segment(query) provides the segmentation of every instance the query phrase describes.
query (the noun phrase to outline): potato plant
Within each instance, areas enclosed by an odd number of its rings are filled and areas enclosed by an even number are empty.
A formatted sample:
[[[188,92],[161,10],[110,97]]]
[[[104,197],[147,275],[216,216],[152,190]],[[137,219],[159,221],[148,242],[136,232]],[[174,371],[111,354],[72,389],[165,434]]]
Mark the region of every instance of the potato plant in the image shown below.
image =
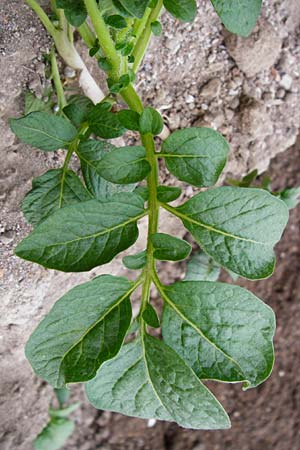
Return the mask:
[[[219,282],[201,275],[195,280],[190,278],[164,286],[157,270],[157,261],[181,261],[191,254],[191,245],[186,241],[159,231],[159,213],[162,208],[179,219],[212,262],[242,277],[253,280],[269,277],[274,269],[275,260],[273,248],[280,238],[288,220],[288,210],[283,201],[264,189],[235,186],[215,187],[228,157],[229,145],[218,132],[207,128],[178,129],[163,141],[156,138],[163,131],[163,121],[158,111],[143,103],[134,86],[135,78],[152,34],[159,35],[163,29],[158,19],[164,8],[177,19],[186,22],[194,20],[198,8],[194,0],[51,0],[52,12],[50,18],[35,0],[27,0],[53,38],[58,52],[69,65],[75,65],[77,54],[73,41],[74,30],[78,31],[88,47],[91,58],[96,58],[100,67],[107,75],[108,94],[95,104],[92,100],[102,95],[97,85],[90,86],[94,94],[88,95],[88,79],[81,84],[86,95],[65,98],[54,56],[53,63],[53,79],[60,108],[58,115],[38,110],[10,122],[11,128],[20,140],[48,153],[65,148],[66,156],[63,168],[50,170],[34,180],[32,189],[25,197],[22,206],[25,217],[34,229],[15,249],[16,255],[45,267],[66,272],[84,272],[105,264],[133,245],[138,237],[138,221],[148,216],[148,233],[144,251],[123,258],[124,266],[137,273],[134,281],[107,273],[72,289],[60,298],[32,334],[26,346],[26,355],[36,374],[59,390],[72,383],[84,383],[88,400],[97,408],[146,419],[173,421],[185,428],[202,429],[225,429],[231,426],[229,417],[219,402],[202,381],[209,380],[243,384],[244,389],[256,387],[269,377],[274,363],[273,342],[275,319],[272,310],[252,293],[238,286]],[[255,24],[261,8],[261,0],[211,0],[216,12],[227,29],[242,36],[248,36]],[[181,181],[203,189],[192,198],[176,206],[171,205],[181,194],[181,188],[164,186],[159,183],[159,160],[163,161],[168,171]],[[140,145],[116,147],[106,140],[122,136],[128,129],[139,133]],[[164,306],[161,318],[151,303],[151,285],[156,287]],[[136,289],[140,289],[140,308],[137,317],[132,317],[131,296]],[[72,154],[77,155],[81,168],[81,178],[68,168]],[[197,271],[198,260],[194,259],[192,269]],[[89,78],[86,67],[80,70]]]

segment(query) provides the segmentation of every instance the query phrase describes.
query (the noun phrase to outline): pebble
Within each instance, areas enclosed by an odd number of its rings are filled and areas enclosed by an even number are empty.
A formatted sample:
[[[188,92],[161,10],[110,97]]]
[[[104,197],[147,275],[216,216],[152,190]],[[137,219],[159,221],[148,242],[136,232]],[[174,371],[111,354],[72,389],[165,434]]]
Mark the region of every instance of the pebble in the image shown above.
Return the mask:
[[[71,79],[76,77],[76,71],[72,68],[68,66],[66,66],[64,70],[64,73],[65,77],[70,78],[71,78]]]
[[[157,422],[157,420],[152,418],[153,419],[149,419],[147,425],[150,429],[151,428],[155,426]]]
[[[221,88],[221,80],[217,78],[213,78],[207,83],[203,86],[200,92],[201,96],[206,98],[215,97],[219,96]]]
[[[187,104],[189,104],[194,103],[195,99],[193,95],[187,95],[185,98]]]
[[[287,91],[291,89],[293,81],[293,79],[290,75],[286,74],[281,78],[280,85],[281,87]]]

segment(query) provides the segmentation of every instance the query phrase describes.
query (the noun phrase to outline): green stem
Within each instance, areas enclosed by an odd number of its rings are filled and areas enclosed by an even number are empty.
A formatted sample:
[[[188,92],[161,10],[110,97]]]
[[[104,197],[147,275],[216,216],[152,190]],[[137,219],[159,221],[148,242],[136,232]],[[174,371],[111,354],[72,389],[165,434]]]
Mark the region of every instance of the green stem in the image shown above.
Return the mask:
[[[160,14],[163,6],[163,0],[159,0],[157,4],[154,9],[152,9],[142,33],[137,40],[137,41],[132,53],[135,59],[133,66],[133,71],[136,73],[138,70],[143,59],[145,53],[148,47],[151,37],[152,33],[151,28],[151,24],[156,21]]]
[[[57,31],[56,29],[45,12],[42,8],[37,2],[36,0],[26,0],[27,3],[37,15],[50,35],[54,38],[55,35],[56,37]]]
[[[56,92],[58,103],[60,110],[61,110],[66,106],[67,102],[65,96],[63,87],[60,76],[56,57],[54,48],[53,48],[50,55],[52,77],[54,85]]]
[[[142,317],[142,313],[146,306],[149,300],[152,278],[156,272],[155,259],[152,252],[154,251],[151,239],[152,234],[157,233],[159,217],[159,204],[157,198],[158,174],[158,163],[155,154],[155,145],[153,135],[149,133],[141,136],[141,139],[147,154],[147,159],[151,167],[151,171],[147,179],[147,184],[149,191],[148,212],[148,225],[147,248],[147,264],[143,272],[145,277],[144,280],[142,295],[142,300],[140,313],[141,319],[141,327],[143,333],[145,330],[145,325]],[[130,108],[138,113],[142,113],[144,108],[140,98],[132,85],[130,85],[125,90],[121,91],[121,95]]]
[[[116,80],[119,78],[120,64],[121,60],[119,55],[115,48],[115,45],[112,39],[104,21],[101,13],[95,0],[84,0],[85,5],[89,16],[93,25],[94,29],[99,41],[99,45],[100,45],[104,53],[110,62],[113,68],[111,72],[111,76]]]
[[[73,26],[69,23],[67,23],[67,33],[69,41],[73,44],[74,42],[74,30]]]
[[[64,186],[66,174],[70,160],[74,151],[78,144],[77,143],[77,139],[72,143],[70,144],[64,163],[62,170],[63,170],[62,175],[61,181],[61,185],[59,199],[59,208],[63,207],[62,206],[63,198]]]
[[[77,28],[77,30],[81,36],[88,48],[92,48],[95,44],[96,40],[96,36],[95,35],[89,26],[85,21],[84,23]]]
[[[56,0],[50,0],[51,8],[54,14],[56,14],[58,18],[58,11],[56,4]]]
[[[128,87],[120,92],[120,94],[130,108],[140,114],[143,112],[143,106],[142,102],[135,89],[132,85],[129,85]]]
[[[141,19],[136,19],[133,29],[133,34],[136,38],[136,40],[137,42],[143,32],[147,23],[147,21],[151,12],[151,8],[147,8],[144,15]]]

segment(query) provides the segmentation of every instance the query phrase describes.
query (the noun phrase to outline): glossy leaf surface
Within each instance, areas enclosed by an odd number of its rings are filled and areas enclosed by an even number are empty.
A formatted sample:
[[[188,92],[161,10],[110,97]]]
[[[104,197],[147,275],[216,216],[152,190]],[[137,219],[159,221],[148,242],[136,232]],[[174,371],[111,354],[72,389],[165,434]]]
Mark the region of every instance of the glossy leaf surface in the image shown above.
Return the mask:
[[[60,299],[56,303],[31,336],[26,346],[26,355],[36,374],[56,388],[62,388],[66,383],[86,381],[93,378],[102,363],[116,355],[122,344],[131,321],[131,307],[129,296],[133,288],[133,284],[124,278],[103,275],[72,289]]]
[[[273,367],[274,357],[272,341],[275,330],[275,319],[273,311],[250,292],[240,287],[227,284],[211,282],[192,282],[184,281],[164,288],[167,304],[164,309],[163,320],[163,335],[165,342],[181,355],[201,379],[213,379],[230,382],[245,381],[247,387],[254,387],[263,382],[269,375]]]
[[[154,250],[153,254],[156,259],[162,260],[177,261],[185,259],[190,253],[192,248],[189,243],[185,241],[167,234],[161,233],[157,233],[152,235],[151,236],[151,240]]]
[[[88,271],[97,266],[111,261],[117,254],[131,246],[136,240],[138,236],[137,220],[144,215],[143,200],[138,196],[132,193],[117,194],[110,200],[103,202],[92,200],[75,205],[68,206],[56,212],[36,227],[33,232],[18,245],[15,251],[18,256],[29,261],[36,262],[46,267],[67,272],[75,272]]]
[[[102,177],[111,182],[121,184],[129,184],[141,181],[147,176],[151,169],[150,165],[146,158],[146,151],[144,147],[123,147],[119,148],[115,148],[101,159],[97,165],[97,170]]]
[[[21,141],[32,146],[45,151],[52,151],[68,147],[72,140],[76,138],[77,133],[76,129],[72,124],[62,117],[57,116],[43,112],[32,112],[26,116],[16,119],[10,119],[10,126],[12,130]]]
[[[89,193],[84,187],[80,180],[74,172],[70,170],[56,169],[52,169],[32,181],[32,189],[25,197],[22,203],[22,210],[28,222],[35,225],[42,221],[47,217],[57,210],[66,206],[92,199]]]
[[[115,194],[121,192],[132,192],[135,188],[136,184],[122,185],[112,183],[104,179],[100,174],[98,170],[98,162],[109,152],[116,148],[109,143],[105,141],[88,140],[80,144],[78,148],[77,153],[81,163],[81,169],[85,183],[88,189],[93,196],[100,200],[108,200]]]
[[[220,266],[214,262],[212,258],[203,252],[199,251],[199,252],[193,254],[188,261],[187,266],[185,277],[185,281],[215,281],[219,278],[220,272]]]
[[[123,263],[125,267],[131,270],[137,270],[142,268],[146,265],[147,261],[147,254],[146,250],[133,255],[129,255],[124,257],[123,259]]]
[[[146,107],[143,111],[140,117],[139,122],[139,126],[140,132],[141,134],[145,134],[150,133],[154,135],[158,135],[162,132],[164,124],[163,125],[163,120],[159,112],[154,109],[150,107]]]
[[[221,187],[198,194],[181,206],[175,209],[185,226],[191,233],[203,250],[221,265],[244,277],[251,279],[258,279],[265,278],[271,275],[274,269],[275,259],[273,248],[280,238],[288,220],[288,211],[284,203],[266,191],[260,189],[246,188]]]
[[[108,110],[108,107],[106,103],[96,105],[90,113],[89,113],[87,118],[90,129],[95,135],[100,137],[104,139],[110,139],[114,138],[119,137],[124,134],[126,130],[121,124],[118,118],[118,115]]]
[[[189,129],[179,130],[174,132],[165,140],[162,146],[162,155],[165,159],[168,170],[180,180],[188,182],[188,183],[198,187],[212,186],[216,183],[226,163],[229,150],[228,142],[217,132],[211,129],[205,128],[187,128]]]
[[[199,380],[194,373],[172,349],[162,342],[146,334],[143,341],[139,339],[124,346],[118,356],[104,365],[98,372],[97,377],[86,384],[86,390],[89,401],[97,408],[118,412],[131,416],[147,419],[153,418],[174,421],[186,428],[205,429],[228,428],[230,424],[228,417],[222,407],[215,398]]]
[[[165,8],[176,18],[184,22],[189,22],[193,21],[195,17],[197,12],[197,8],[196,1],[194,0],[164,0],[163,3]]]
[[[254,27],[259,16],[261,9],[262,4],[262,0],[211,0],[212,3],[221,20],[225,26],[230,32],[246,37],[250,34]]]
[[[181,193],[181,189],[177,187],[162,186],[158,186],[157,191],[157,197],[160,202],[166,203],[171,202],[175,200],[180,197]]]

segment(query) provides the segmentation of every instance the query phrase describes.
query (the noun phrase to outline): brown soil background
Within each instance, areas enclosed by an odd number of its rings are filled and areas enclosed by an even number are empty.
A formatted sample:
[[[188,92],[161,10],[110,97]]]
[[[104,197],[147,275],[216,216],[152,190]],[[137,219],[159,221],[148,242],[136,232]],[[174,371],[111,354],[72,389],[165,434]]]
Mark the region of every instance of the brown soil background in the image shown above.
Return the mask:
[[[200,10],[195,24],[180,24],[163,15],[164,32],[159,41],[153,41],[138,80],[138,89],[146,101],[161,111],[170,129],[194,125],[207,125],[219,130],[230,141],[232,150],[227,173],[239,176],[257,167],[262,173],[273,157],[269,172],[275,189],[300,185],[300,101],[299,97],[300,51],[300,0],[265,0],[259,24],[248,40],[236,39],[225,33],[208,0],[198,1]],[[30,89],[40,96],[45,84],[42,54],[49,49],[50,42],[39,22],[22,0],[0,0],[0,142],[1,158],[0,193],[1,213],[0,236],[0,286],[1,292],[0,315],[0,448],[4,450],[31,450],[32,440],[47,420],[47,408],[53,393],[49,387],[33,376],[23,352],[24,344],[32,330],[58,297],[74,285],[91,278],[96,273],[68,275],[46,270],[13,257],[13,248],[30,230],[20,211],[20,201],[30,188],[32,178],[61,163],[62,152],[46,154],[19,143],[9,130],[7,118],[22,115],[25,89]],[[300,352],[299,348],[300,322],[300,208],[292,211],[288,227],[276,251],[278,262],[275,273],[269,280],[254,282],[238,281],[273,307],[277,316],[277,331],[275,340],[276,362],[273,373],[269,380],[257,389],[243,392],[240,386],[211,383],[210,387],[230,414],[233,428],[225,432],[200,432],[183,430],[172,424],[158,423],[150,429],[147,422],[93,409],[85,400],[81,388],[73,388],[73,399],[82,399],[82,406],[74,415],[77,425],[75,433],[65,446],[65,450],[300,450]],[[163,264],[161,268],[164,281],[169,282],[179,278],[184,269],[183,265]],[[164,216],[161,224],[179,236],[185,234],[176,221],[172,223]],[[125,275],[118,260],[101,271]],[[168,184],[178,183],[164,171],[161,179]],[[184,197],[190,197],[195,189],[185,186]]]

